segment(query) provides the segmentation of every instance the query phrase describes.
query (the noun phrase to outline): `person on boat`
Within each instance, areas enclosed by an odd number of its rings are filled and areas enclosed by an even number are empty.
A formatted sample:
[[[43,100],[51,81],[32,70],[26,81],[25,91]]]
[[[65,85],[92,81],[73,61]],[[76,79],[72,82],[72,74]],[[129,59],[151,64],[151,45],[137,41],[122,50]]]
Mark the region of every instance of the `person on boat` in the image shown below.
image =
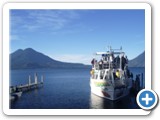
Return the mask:
[[[103,69],[103,62],[102,58],[99,62],[99,68],[100,70]]]
[[[94,67],[96,63],[96,59],[94,57],[91,62],[92,66],[93,67]]]
[[[112,53],[110,56],[110,62],[113,62],[114,58],[114,55]]]
[[[114,80],[117,79],[116,73],[114,71],[113,74]]]
[[[112,52],[109,57],[109,59],[110,67],[113,68],[114,60],[114,56]]]
[[[133,78],[133,73],[131,71],[130,76],[130,78],[134,79]]]
[[[90,73],[93,79],[94,77],[94,70],[93,68],[90,72]]]
[[[124,70],[125,66],[127,63],[127,61],[125,57],[123,56],[125,55],[122,55],[121,60],[122,60],[121,64],[122,70]]]
[[[102,57],[103,61],[107,61],[107,54],[102,54]]]
[[[119,78],[120,78],[120,73],[118,69],[116,72],[116,77]]]
[[[140,87],[140,74],[136,75],[135,85],[137,93],[138,91],[139,93]]]
[[[128,79],[130,76],[130,72],[127,65],[125,65],[124,72],[125,75]]]
[[[125,58],[126,60],[126,64],[128,64],[128,59],[126,54]]]
[[[114,62],[116,67],[119,68],[120,64],[120,59],[119,54],[118,56],[114,58]]]

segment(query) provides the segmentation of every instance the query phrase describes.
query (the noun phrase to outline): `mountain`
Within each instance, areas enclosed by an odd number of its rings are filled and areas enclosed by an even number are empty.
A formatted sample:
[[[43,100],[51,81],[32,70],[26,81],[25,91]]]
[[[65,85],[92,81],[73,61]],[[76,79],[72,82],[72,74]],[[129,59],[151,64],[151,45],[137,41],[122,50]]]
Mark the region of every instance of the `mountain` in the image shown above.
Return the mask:
[[[145,51],[139,55],[135,58],[129,61],[128,66],[131,67],[145,67]]]
[[[53,59],[49,57],[48,56],[36,51],[31,48],[28,48],[23,50],[21,49],[20,49],[10,54],[10,65],[11,69],[25,69],[42,68],[81,68],[86,67],[88,66],[78,63],[71,63],[61,62]]]

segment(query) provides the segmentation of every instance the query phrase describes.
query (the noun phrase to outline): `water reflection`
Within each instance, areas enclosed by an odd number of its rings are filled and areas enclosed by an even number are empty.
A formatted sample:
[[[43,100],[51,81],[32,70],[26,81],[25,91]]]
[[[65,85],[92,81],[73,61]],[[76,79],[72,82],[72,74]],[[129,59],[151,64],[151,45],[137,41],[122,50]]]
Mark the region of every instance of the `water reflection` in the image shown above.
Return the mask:
[[[102,98],[92,93],[90,95],[90,101],[91,99],[90,104],[90,108],[93,109],[139,109],[138,105],[137,105],[135,96],[133,95],[129,95],[125,97],[115,101],[107,100],[109,99]]]

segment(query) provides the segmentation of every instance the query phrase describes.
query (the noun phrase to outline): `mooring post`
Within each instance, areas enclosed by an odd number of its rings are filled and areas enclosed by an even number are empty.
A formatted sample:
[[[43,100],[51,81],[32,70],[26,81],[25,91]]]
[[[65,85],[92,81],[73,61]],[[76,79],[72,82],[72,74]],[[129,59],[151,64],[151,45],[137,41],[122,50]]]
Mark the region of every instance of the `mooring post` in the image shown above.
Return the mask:
[[[38,82],[37,77],[37,73],[35,73],[35,84],[39,83]]]
[[[29,84],[28,84],[30,87],[31,83],[31,76],[29,74]]]

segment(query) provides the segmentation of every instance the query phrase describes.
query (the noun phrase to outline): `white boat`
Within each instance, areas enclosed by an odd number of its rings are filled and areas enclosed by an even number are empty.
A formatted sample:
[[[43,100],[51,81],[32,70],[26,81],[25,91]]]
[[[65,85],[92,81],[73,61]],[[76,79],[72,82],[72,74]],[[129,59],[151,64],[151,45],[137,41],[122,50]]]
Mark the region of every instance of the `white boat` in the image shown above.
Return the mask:
[[[15,92],[10,94],[10,99],[11,101],[21,97],[22,93],[20,90],[19,92]]]
[[[111,46],[108,52],[97,52],[96,55],[101,55],[102,58],[101,59],[98,63],[96,59],[93,59],[92,62],[92,67],[90,81],[91,92],[101,97],[111,100],[116,100],[121,98],[129,94],[130,90],[132,86],[132,81],[133,75],[129,70],[127,66],[128,61],[126,57],[124,51],[123,53],[122,48],[120,49],[111,49]]]

